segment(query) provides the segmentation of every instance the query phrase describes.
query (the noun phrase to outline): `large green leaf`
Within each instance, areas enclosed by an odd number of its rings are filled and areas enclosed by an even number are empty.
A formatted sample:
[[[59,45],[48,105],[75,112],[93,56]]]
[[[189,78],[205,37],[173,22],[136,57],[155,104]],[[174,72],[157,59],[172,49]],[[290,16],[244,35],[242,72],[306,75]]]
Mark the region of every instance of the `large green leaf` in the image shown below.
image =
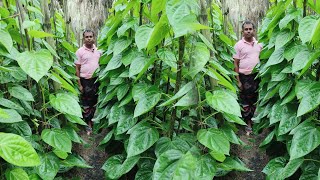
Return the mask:
[[[149,25],[143,25],[139,27],[136,32],[135,37],[135,41],[137,45],[139,50],[140,50],[147,47],[149,41],[153,31],[153,28],[148,26]]]
[[[60,84],[61,84],[61,87],[66,88],[64,89],[68,90],[74,94],[77,95],[78,93],[75,89],[71,81],[71,84],[68,82],[63,78],[59,75],[53,72],[49,74],[48,72],[48,75],[50,78],[51,79]]]
[[[230,82],[231,80],[227,75],[223,76],[221,75],[215,70],[209,67],[207,72],[206,70],[206,72],[209,76],[219,81],[218,82],[218,83],[224,86],[232,91],[232,92],[236,93],[236,89],[232,83]],[[226,77],[228,78],[225,78]]]
[[[228,140],[229,141],[235,144],[239,144],[239,145],[243,143],[240,138],[236,135],[236,132],[234,131],[237,131],[233,129],[235,129],[235,125],[230,125],[230,123],[226,123],[220,128],[223,133],[224,133]]]
[[[295,33],[294,32],[286,31],[288,30],[284,31],[283,31],[278,34],[276,38],[275,47],[276,50],[282,47],[288,43],[295,35]]]
[[[282,29],[287,26],[288,23],[294,19],[300,16],[302,16],[302,12],[301,9],[294,9],[293,11],[289,13],[282,19],[281,20],[279,23],[279,28]]]
[[[82,117],[81,107],[80,106],[77,100],[73,95],[65,93],[59,93],[55,95],[57,96],[50,94],[49,100],[50,98],[50,103],[52,106],[54,108],[60,112],[62,113],[66,113],[72,115],[80,117]]]
[[[242,125],[246,125],[246,123],[239,117],[235,115],[226,113],[223,113],[224,118],[228,121],[234,123],[236,123]]]
[[[194,83],[192,82],[190,82],[186,84],[180,89],[179,90],[175,95],[168,100],[161,104],[160,107],[165,106],[166,106],[172,103],[177,99],[183,96],[189,92],[189,91],[195,87]]]
[[[318,32],[317,30],[320,23],[320,18],[315,16],[306,16],[299,22],[298,33],[299,31],[299,36],[303,44],[304,43],[309,42],[314,39],[313,38],[314,36],[318,36]]]
[[[36,167],[36,171],[39,176],[43,179],[49,180],[53,180],[57,174],[59,170],[60,166],[60,162],[59,158],[52,153],[48,153],[50,154],[44,154],[40,156],[41,158],[41,163],[40,165]]]
[[[47,50],[42,49],[42,50],[36,52],[32,52],[26,51],[17,55],[16,60],[17,60],[19,65],[22,69],[25,72],[31,77],[38,82],[42,77],[46,75],[53,63],[53,58],[49,51]]]
[[[195,15],[199,13],[199,6],[197,2],[192,0],[183,0],[179,1],[173,0],[171,0],[167,2],[166,7],[166,11],[169,21],[170,24],[173,28],[174,34],[175,32],[175,37],[179,37],[185,35],[189,33],[192,33],[197,30],[204,29],[209,29],[209,27],[200,24],[197,20],[197,16]]]
[[[178,150],[185,153],[186,152],[190,149],[191,149],[191,145],[187,142],[181,138],[179,137],[175,137],[171,140],[170,138],[166,137],[161,137],[157,142],[156,144],[155,153],[158,158],[160,155],[168,150],[175,149],[173,150]]]
[[[177,68],[177,60],[175,54],[171,51],[164,49],[159,49],[157,52],[157,54],[162,61],[166,64],[172,68],[178,69]]]
[[[109,62],[104,70],[105,71],[107,71],[119,68],[122,64],[121,59],[122,59],[122,55],[120,54],[116,55],[114,55]]]
[[[20,99],[26,101],[34,101],[33,95],[25,88],[19,85],[18,85],[8,88],[8,90],[11,96],[16,97],[14,98]]]
[[[296,106],[290,105],[285,105],[280,109],[282,109],[282,113],[280,122],[278,130],[278,135],[282,135],[290,131],[294,128],[300,123],[301,119],[300,117],[297,117],[296,108]]]
[[[151,35],[147,45],[147,50],[149,50],[153,48],[161,42],[166,36],[170,29],[168,24],[168,20],[166,14],[162,15],[159,21],[154,27]]]
[[[217,168],[217,164],[215,160],[209,155],[202,155],[198,160],[198,164],[195,171],[195,177],[199,178],[197,179],[208,180],[212,180],[215,174],[216,174]]]
[[[287,106],[284,107],[286,108],[281,108],[283,107],[279,104],[282,102],[279,101],[275,103],[274,104],[272,107],[271,111],[269,115],[270,123],[270,125],[278,122],[281,121],[282,117],[282,115],[289,114],[285,112],[289,111],[288,110]]]
[[[144,74],[149,68],[149,67],[153,65],[157,59],[158,58],[152,57],[150,58],[149,58],[147,62],[139,73],[134,82],[137,82]]]
[[[121,85],[120,85],[117,91],[117,98],[119,102],[122,98],[126,97],[125,96],[128,92],[130,88],[130,85],[128,84],[123,84]]]
[[[177,163],[177,164],[173,173],[173,175],[172,179],[178,180],[195,179],[196,177],[194,173],[196,168],[197,168],[198,159],[191,154],[191,152],[187,152]]]
[[[151,18],[154,23],[158,21],[159,15],[158,17],[158,13],[160,13],[160,12],[165,10],[166,0],[152,0],[151,7]]]
[[[124,133],[136,124],[138,120],[137,118],[133,118],[133,112],[128,110],[126,110],[125,113],[121,114],[119,119],[118,120],[117,127],[115,133],[115,135],[118,135]]]
[[[216,110],[220,112],[224,112],[241,117],[240,105],[238,103],[235,97],[231,95],[231,94],[225,91],[221,90],[216,90],[211,94],[210,92],[206,92],[206,100],[209,105]]]
[[[109,132],[108,133],[99,144],[100,145],[102,145],[108,143],[111,139],[114,133],[114,130],[112,130]]]
[[[0,123],[13,123],[23,121],[20,115],[16,110],[10,109],[1,109],[0,107]]]
[[[141,157],[137,156],[130,157],[126,159],[124,155],[115,155],[109,158],[108,159],[102,167],[102,169],[106,171],[106,176],[111,179],[116,179],[120,178],[123,174],[125,174],[131,170],[139,160],[140,158]]]
[[[159,134],[158,130],[153,127],[151,127],[148,123],[144,122],[145,123],[140,123],[135,126],[131,129],[129,133],[130,135],[127,149],[127,153],[128,157],[131,157],[140,154],[150,148],[159,138]]]
[[[28,174],[21,168],[17,168],[13,169],[8,171],[7,170],[5,174],[6,180],[29,180]]]
[[[316,126],[311,125],[307,125],[307,126],[297,129],[294,134],[292,139],[292,143],[290,149],[290,160],[296,159],[304,156],[308,154],[320,145],[320,130],[315,127]]]
[[[120,37],[124,35],[127,30],[131,28],[135,25],[138,24],[138,19],[136,18],[130,18],[128,21],[123,24],[122,25],[119,29],[118,27],[117,33],[118,37]]]
[[[60,59],[60,58],[57,53],[55,49],[48,43],[43,39],[42,38],[42,42],[45,46],[51,53],[53,55],[58,59]]]
[[[31,30],[27,33],[32,37],[37,38],[54,37],[54,35],[43,31]]]
[[[176,106],[185,107],[194,105],[198,104],[199,100],[199,98],[198,89],[195,87],[193,88],[177,102],[174,106]]]
[[[274,136],[275,132],[275,130],[272,131],[272,132],[268,134],[268,135],[259,146],[259,148],[264,146],[270,143],[272,140]]]
[[[69,155],[68,158],[63,161],[62,162],[63,165],[67,167],[73,167],[88,168],[93,168],[92,166],[88,165],[84,159],[82,157],[73,155]]]
[[[117,40],[114,46],[113,51],[113,55],[115,56],[119,54],[124,50],[132,43],[132,39],[122,38],[121,38]]]
[[[33,148],[32,145],[23,138],[22,137],[15,134],[7,133],[0,133],[0,156],[6,161],[14,165],[19,166],[23,166],[27,167],[36,166],[40,164],[40,160],[39,157],[36,152]]]
[[[264,67],[266,68],[272,65],[278,64],[282,62],[284,59],[284,48],[280,48],[276,50],[272,53],[272,54],[267,62]]]
[[[279,94],[279,95],[281,99],[291,90],[293,83],[293,81],[283,81],[280,83]]]
[[[11,37],[9,33],[7,31],[1,30],[0,31],[0,44],[4,46],[6,49],[6,51],[10,53],[13,46],[13,42]]]
[[[315,52],[312,52],[310,55],[310,57],[307,62],[304,66],[303,70],[301,71],[298,77],[302,77],[300,76],[303,75],[311,66],[314,61],[319,58],[320,54],[320,50],[319,50]]]
[[[281,177],[280,179],[285,179],[291,176],[296,172],[303,162],[303,158],[297,158],[299,159],[290,160],[282,170]]]
[[[144,55],[140,55],[136,56],[130,65],[129,73],[129,77],[131,77],[135,75],[140,73],[145,65],[147,64],[148,60]]]
[[[134,113],[134,118],[135,118],[143,114],[148,112],[158,103],[161,98],[161,94],[156,86],[152,86],[146,90],[142,97],[141,96],[135,108]]]
[[[270,160],[267,165],[266,165],[262,171],[263,173],[267,174],[267,175],[271,180],[272,176],[274,179],[281,177],[282,170],[286,164],[286,159],[282,157],[277,157],[277,158]]]
[[[126,111],[125,107],[119,107],[118,103],[117,103],[113,105],[108,116],[108,124],[110,125],[119,121],[119,119],[127,119],[125,113],[126,115]]]
[[[223,132],[218,129],[214,128],[209,128],[211,129],[202,129],[198,131],[197,136],[198,141],[205,146],[212,150],[216,152],[222,153],[228,155],[229,155],[230,148],[230,144],[227,138]]]
[[[305,86],[305,90],[305,91],[302,90],[303,87],[297,87],[296,92],[302,93],[304,91],[303,95],[299,95],[303,98],[302,99],[299,105],[298,110],[297,116],[301,116],[311,111],[320,105],[320,83],[310,83]]]
[[[197,73],[199,73],[209,60],[210,56],[210,52],[204,43],[199,43],[199,42],[195,44],[195,48],[193,52],[191,54],[190,65],[188,74],[193,78]]]
[[[240,159],[236,158],[234,159],[230,157],[227,157],[225,161],[218,165],[223,169],[224,169],[228,171],[232,170],[241,171],[252,171],[252,170],[247,168],[245,165]]]
[[[169,150],[164,153],[160,155],[155,164],[153,170],[153,179],[156,180],[168,180],[175,179],[179,180],[190,179],[194,179],[196,178],[194,173],[196,168],[197,168],[197,158],[195,158],[189,151],[185,154],[180,151],[176,150]]]
[[[72,146],[71,141],[69,137],[65,132],[60,129],[46,129],[42,131],[41,136],[44,141],[45,142],[55,148],[62,151],[71,153],[71,150]]]
[[[292,68],[292,73],[294,73],[299,70],[303,69],[307,64],[309,59],[310,59],[311,55],[311,54],[308,49],[307,50],[301,51],[296,55],[293,61]]]
[[[87,125],[86,122],[83,121],[80,117],[68,114],[65,114],[65,116],[67,119],[69,121],[73,123],[76,123],[82,125]]]
[[[121,57],[121,62],[126,66],[127,66],[132,63],[132,62],[135,58],[139,56],[143,56],[143,53],[142,52],[138,52],[136,48],[134,49],[132,49],[125,53],[124,54],[122,58]]]
[[[297,45],[295,46],[289,47],[285,49],[284,54],[284,56],[288,61],[294,59],[299,52],[303,51],[307,51],[308,49],[309,48],[305,45]]]

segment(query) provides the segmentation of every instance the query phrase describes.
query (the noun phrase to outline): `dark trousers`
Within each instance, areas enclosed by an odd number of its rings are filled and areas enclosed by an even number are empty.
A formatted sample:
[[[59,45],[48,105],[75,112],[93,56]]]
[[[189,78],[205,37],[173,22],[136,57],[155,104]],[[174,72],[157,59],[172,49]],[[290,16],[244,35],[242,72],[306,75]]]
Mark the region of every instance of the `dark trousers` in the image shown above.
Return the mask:
[[[81,78],[80,77],[80,81],[83,88],[83,91],[81,95],[81,104],[83,107],[83,117],[86,121],[87,122],[91,121],[91,120],[93,117],[96,109],[95,106],[97,103],[98,96],[97,93],[99,84],[97,81],[95,84],[96,78],[87,79]]]
[[[254,74],[247,75],[241,74],[239,74],[240,81],[242,84],[242,89],[240,92],[240,102],[242,106],[243,110],[242,112],[242,116],[246,121],[251,120],[252,116],[253,117],[256,107],[255,103],[256,104],[258,97],[258,92],[257,92],[260,80],[254,78],[258,75],[256,73]]]

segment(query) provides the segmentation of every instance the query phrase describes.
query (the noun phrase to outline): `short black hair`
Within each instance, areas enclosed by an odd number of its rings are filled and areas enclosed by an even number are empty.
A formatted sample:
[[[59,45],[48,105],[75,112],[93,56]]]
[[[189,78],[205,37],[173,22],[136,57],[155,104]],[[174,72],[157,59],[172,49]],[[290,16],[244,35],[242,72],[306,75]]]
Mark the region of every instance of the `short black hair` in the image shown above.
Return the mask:
[[[244,25],[247,24],[251,24],[254,30],[255,28],[255,26],[253,22],[248,20],[247,20],[243,22],[242,26],[242,30],[244,30]]]
[[[83,37],[86,32],[90,32],[94,35],[92,36],[95,36],[94,32],[92,30],[88,29],[87,29],[83,31]]]

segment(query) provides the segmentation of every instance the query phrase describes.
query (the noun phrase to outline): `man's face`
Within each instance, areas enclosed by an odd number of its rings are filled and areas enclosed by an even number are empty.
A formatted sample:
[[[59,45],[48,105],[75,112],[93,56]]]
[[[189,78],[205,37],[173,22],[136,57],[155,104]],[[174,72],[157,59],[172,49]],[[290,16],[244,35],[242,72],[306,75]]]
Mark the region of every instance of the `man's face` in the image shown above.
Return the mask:
[[[253,29],[253,25],[251,24],[244,24],[243,32],[243,36],[246,38],[252,38],[254,36],[255,30]]]
[[[94,43],[94,37],[92,32],[85,32],[84,35],[84,44],[89,45],[93,45]]]

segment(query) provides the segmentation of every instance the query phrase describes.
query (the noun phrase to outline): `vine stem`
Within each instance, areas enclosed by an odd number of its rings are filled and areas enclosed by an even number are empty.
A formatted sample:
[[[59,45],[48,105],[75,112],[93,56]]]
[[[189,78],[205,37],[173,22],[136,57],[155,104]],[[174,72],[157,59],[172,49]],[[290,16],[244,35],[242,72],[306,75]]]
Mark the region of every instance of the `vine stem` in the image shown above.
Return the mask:
[[[17,14],[16,14],[9,16],[5,18],[0,19],[0,21],[7,19],[17,17],[15,16],[20,16],[20,13],[19,13]]]
[[[183,60],[185,45],[185,37],[183,36],[182,35],[179,39],[179,57],[178,62],[176,82],[176,86],[174,91],[174,95],[175,94],[179,91],[181,83],[182,77],[182,70]],[[176,116],[177,111],[177,107],[174,107],[174,111],[173,109],[171,119],[169,123],[169,127],[168,136],[171,137],[172,137],[174,130],[174,125],[177,115]]]
[[[306,161],[311,161],[315,162],[320,163],[320,161],[319,160],[311,159],[303,159]]]

